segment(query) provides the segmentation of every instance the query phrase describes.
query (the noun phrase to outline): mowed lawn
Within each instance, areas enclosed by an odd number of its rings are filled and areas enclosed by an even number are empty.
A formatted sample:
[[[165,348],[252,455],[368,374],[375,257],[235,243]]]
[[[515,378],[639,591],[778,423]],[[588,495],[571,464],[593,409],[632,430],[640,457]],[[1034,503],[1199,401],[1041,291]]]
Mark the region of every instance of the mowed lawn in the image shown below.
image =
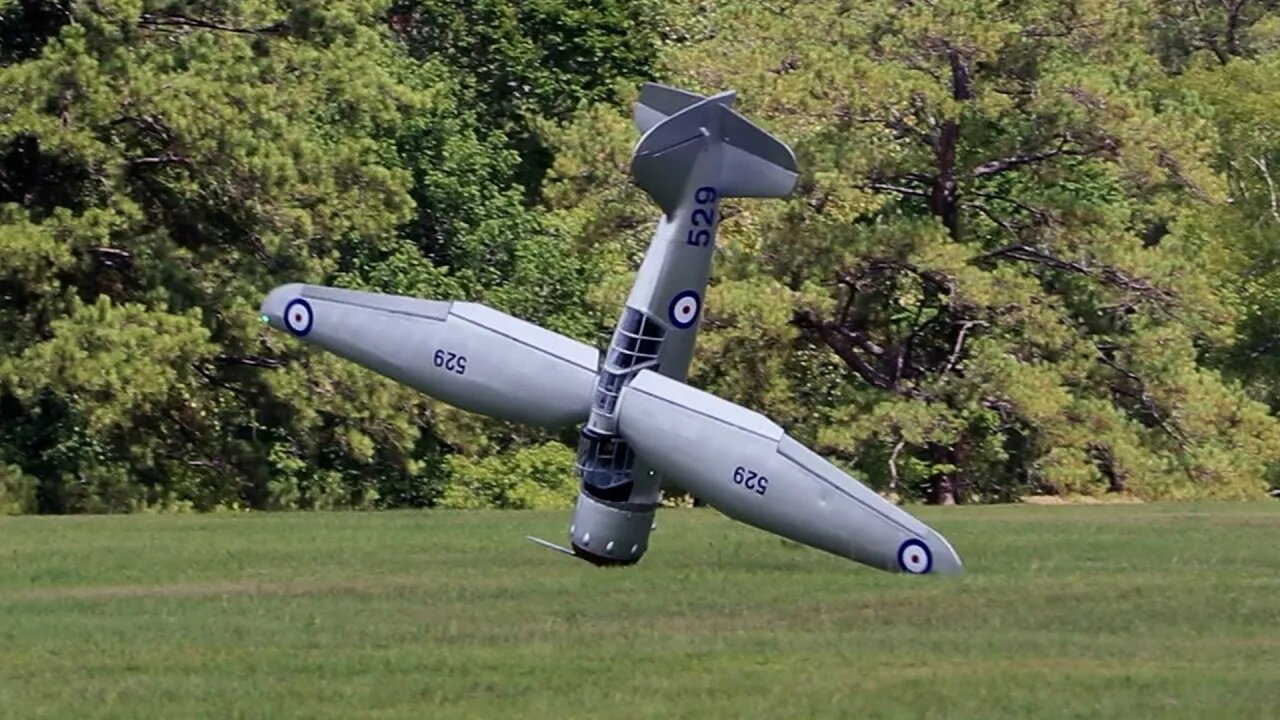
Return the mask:
[[[912,509],[950,538],[968,565],[961,577],[916,577],[882,574],[728,521],[710,510],[663,510],[647,558],[631,569],[597,569],[524,541],[525,533],[562,540],[569,512],[432,512],[34,518],[0,518],[0,717],[619,718],[1171,718],[1280,718],[1280,502],[1223,505],[1029,506]]]

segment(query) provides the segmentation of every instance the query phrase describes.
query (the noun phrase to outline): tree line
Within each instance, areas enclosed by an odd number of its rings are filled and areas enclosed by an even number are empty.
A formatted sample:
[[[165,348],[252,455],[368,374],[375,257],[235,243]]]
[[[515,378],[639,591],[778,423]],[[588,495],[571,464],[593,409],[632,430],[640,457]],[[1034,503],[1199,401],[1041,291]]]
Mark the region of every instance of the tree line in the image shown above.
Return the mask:
[[[1280,199],[1280,87],[1280,14],[1274,1],[933,0],[671,2],[667,0],[272,1],[0,0],[0,512],[27,512],[566,505],[574,495],[573,428],[548,432],[490,421],[449,407],[260,326],[255,308],[271,286],[299,281],[485,304],[603,347],[658,214],[629,180],[630,104],[645,79],[708,92],[735,88],[743,111],[793,146],[804,175],[791,199],[727,203],[691,382],[763,413],[882,492],[932,503],[1006,501],[1032,494],[1137,496],[1143,498],[1257,498],[1280,486]]]

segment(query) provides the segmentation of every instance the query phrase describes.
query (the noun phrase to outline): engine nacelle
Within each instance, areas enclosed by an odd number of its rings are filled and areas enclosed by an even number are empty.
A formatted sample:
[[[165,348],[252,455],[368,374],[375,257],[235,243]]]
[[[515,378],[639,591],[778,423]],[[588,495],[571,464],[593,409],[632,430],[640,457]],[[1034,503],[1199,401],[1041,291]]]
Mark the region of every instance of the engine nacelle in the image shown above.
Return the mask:
[[[640,507],[630,508],[602,502],[582,491],[579,496],[574,513],[571,528],[571,542],[573,551],[576,556],[598,565],[630,565],[638,562],[647,549],[650,535],[653,528],[656,507]]]

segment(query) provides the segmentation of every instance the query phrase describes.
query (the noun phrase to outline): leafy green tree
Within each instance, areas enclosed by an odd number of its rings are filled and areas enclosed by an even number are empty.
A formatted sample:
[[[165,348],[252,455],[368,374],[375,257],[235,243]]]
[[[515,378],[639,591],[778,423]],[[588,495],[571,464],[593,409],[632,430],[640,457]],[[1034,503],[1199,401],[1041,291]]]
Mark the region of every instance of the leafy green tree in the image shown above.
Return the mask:
[[[566,120],[585,103],[613,101],[619,81],[631,84],[651,76],[665,24],[662,4],[648,0],[537,0],[515,3],[498,0],[399,0],[388,10],[389,21],[417,59],[439,60],[461,71],[461,78],[477,104],[477,121],[510,139],[510,146],[520,154],[519,179],[531,197],[536,197],[544,173],[552,159],[538,129],[543,122]]]
[[[1276,267],[1277,70],[1280,24],[1270,0],[1126,3],[971,0],[689,4],[603,0],[278,2],[274,0],[0,0],[0,400],[0,512],[568,504],[573,496],[571,437],[495,422],[448,407],[256,324],[261,296],[279,282],[317,282],[436,298],[477,300],[591,343],[603,343],[651,233],[655,210],[626,177],[635,133],[620,106],[652,74],[707,91],[736,86],[746,110],[795,145],[806,175],[791,201],[729,203],[693,380],[721,395],[761,410],[888,493],[938,502],[1016,498],[1029,492],[1134,494],[1143,497],[1250,497],[1278,480],[1280,372],[1273,353],[1280,288]]]
[[[1274,0],[1155,0],[1150,27],[1153,45],[1160,59],[1171,72],[1179,73],[1188,68],[1200,65],[1226,65],[1234,58],[1255,56],[1280,48],[1280,18],[1276,14],[1280,4]]]
[[[511,452],[493,455],[478,460],[462,455],[452,455],[447,459],[451,467],[450,479],[444,488],[439,503],[440,507],[464,509],[491,507],[518,509],[570,507],[578,494],[578,483],[574,468],[574,452],[561,443],[552,442],[519,448]]]
[[[1280,277],[1276,270],[1280,254],[1280,197],[1277,193],[1276,167],[1280,162],[1280,133],[1272,119],[1280,108],[1280,94],[1271,81],[1280,65],[1280,14],[1275,3],[1227,2],[1218,7],[1183,7],[1180,24],[1167,20],[1158,26],[1157,45],[1181,61],[1173,66],[1175,74],[1161,90],[1176,101],[1195,108],[1217,128],[1219,139],[1214,159],[1216,169],[1226,178],[1230,201],[1186,216],[1181,222],[1181,233],[1189,240],[1211,250],[1204,255],[1213,262],[1212,270],[1230,279],[1220,290],[1239,316],[1234,343],[1211,354],[1231,376],[1240,379],[1251,394],[1267,402],[1273,413],[1280,407],[1280,368],[1275,351],[1280,315]],[[1280,488],[1280,477],[1272,480]],[[1166,7],[1166,14],[1178,9]]]
[[[1145,40],[1156,8],[1137,4],[941,0],[929,3],[801,3],[778,7],[731,1],[704,10],[715,32],[665,55],[671,81],[709,91],[736,87],[748,114],[761,119],[795,146],[805,175],[792,201],[726,208],[717,286],[707,304],[708,334],[694,375],[724,394],[754,404],[887,490],[932,501],[1014,498],[1027,492],[1084,493],[1127,492],[1146,497],[1241,497],[1259,495],[1276,460],[1277,425],[1268,412],[1206,362],[1202,350],[1228,346],[1236,316],[1215,251],[1182,229],[1188,221],[1221,205],[1227,188],[1213,161],[1218,134],[1195,104],[1150,92],[1168,77]],[[597,111],[564,133],[550,197],[591,238],[652,213],[616,174],[625,166],[600,145],[625,147],[623,119]],[[615,272],[623,277],[640,233],[622,237]],[[833,358],[845,381],[830,381]]]
[[[0,5],[0,65],[27,59],[37,56],[46,42],[71,21],[71,0],[4,0]]]
[[[70,22],[32,58],[0,68],[5,94],[0,100],[0,236],[5,249],[1,375],[5,391],[0,458],[40,481],[38,507],[44,511],[120,510],[187,503],[203,508],[242,502],[254,506],[309,505],[360,503],[376,497],[375,471],[413,474],[416,396],[343,365],[294,350],[276,352],[253,318],[265,289],[287,279],[321,280],[339,264],[342,243],[354,238],[391,240],[411,215],[410,174],[382,141],[397,130],[399,118],[430,106],[435,88],[449,86],[441,69],[434,83],[412,84],[397,76],[396,63],[406,63],[376,24],[376,5],[179,4],[116,2],[74,7]],[[284,490],[275,487],[289,458],[303,458],[313,470]]]
[[[596,340],[604,320],[584,303],[596,258],[564,251],[568,236],[525,202],[535,192],[539,161],[513,149],[536,140],[536,123],[567,116],[581,99],[606,99],[616,75],[643,74],[657,48],[634,29],[646,9],[609,3],[539,3],[523,9],[435,4],[121,0],[84,4],[25,1],[0,4],[0,233],[5,258],[0,268],[0,452],[6,509],[54,512],[121,511],[141,508],[425,506],[435,503],[451,475],[447,455],[510,452],[552,436],[467,415],[256,325],[256,307],[269,287],[285,281],[319,282],[427,297],[478,300],[577,337]],[[527,85],[529,98],[508,104],[499,70]],[[494,63],[475,59],[492,50]]]

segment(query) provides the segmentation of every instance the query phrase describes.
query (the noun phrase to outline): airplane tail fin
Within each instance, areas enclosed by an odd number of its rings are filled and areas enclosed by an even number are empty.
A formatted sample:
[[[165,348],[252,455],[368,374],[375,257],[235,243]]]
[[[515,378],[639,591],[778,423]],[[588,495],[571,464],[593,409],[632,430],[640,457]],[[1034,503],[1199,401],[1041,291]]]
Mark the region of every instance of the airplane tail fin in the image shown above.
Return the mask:
[[[696,174],[698,184],[715,187],[719,197],[784,197],[792,191],[798,178],[794,155],[788,146],[732,109],[735,94],[731,91],[707,97],[665,86],[650,83],[645,85],[633,113],[635,123],[644,133],[633,154],[632,173],[636,182],[669,214],[673,212]],[[704,162],[704,152],[710,150],[714,160]]]

